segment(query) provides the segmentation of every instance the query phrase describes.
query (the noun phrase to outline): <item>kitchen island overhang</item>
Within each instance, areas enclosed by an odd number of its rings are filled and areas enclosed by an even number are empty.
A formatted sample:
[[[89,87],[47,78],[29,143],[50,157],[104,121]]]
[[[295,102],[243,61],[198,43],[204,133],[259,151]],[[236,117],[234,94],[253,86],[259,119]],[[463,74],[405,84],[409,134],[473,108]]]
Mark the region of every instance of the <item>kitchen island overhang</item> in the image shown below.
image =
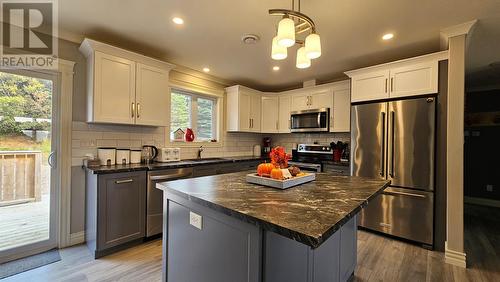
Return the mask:
[[[356,262],[356,214],[374,197],[389,185],[390,181],[324,174],[318,174],[316,181],[285,190],[279,190],[260,186],[245,182],[245,172],[159,183],[158,188],[164,190],[164,251],[164,281],[234,281],[278,281],[284,279],[288,281],[323,281],[318,277],[328,277],[327,281],[344,281],[353,273]]]

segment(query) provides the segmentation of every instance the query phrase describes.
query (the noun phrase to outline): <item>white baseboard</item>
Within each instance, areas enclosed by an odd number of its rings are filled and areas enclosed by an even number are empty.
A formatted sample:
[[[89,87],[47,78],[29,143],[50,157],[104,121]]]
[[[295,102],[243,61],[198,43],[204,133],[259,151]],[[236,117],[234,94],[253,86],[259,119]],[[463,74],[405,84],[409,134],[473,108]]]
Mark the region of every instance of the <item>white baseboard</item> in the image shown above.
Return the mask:
[[[466,268],[466,254],[461,252],[454,251],[449,249],[448,248],[447,242],[445,242],[445,263],[451,264],[459,267]]]
[[[84,231],[80,231],[82,232],[72,233],[70,235],[70,243],[69,241],[70,246],[71,246],[83,243],[85,242],[85,233]]]
[[[479,205],[492,207],[496,207],[500,208],[500,201],[496,200],[487,199],[483,198],[469,197],[464,197],[464,201],[465,203]]]

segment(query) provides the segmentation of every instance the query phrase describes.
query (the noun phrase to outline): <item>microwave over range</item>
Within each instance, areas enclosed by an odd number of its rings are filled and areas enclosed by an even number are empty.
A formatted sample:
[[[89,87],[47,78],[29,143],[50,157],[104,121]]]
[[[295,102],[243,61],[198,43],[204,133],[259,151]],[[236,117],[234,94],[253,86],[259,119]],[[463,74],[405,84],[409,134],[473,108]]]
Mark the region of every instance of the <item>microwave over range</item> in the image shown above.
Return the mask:
[[[315,109],[298,111],[294,111],[290,112],[291,118],[291,132],[328,132],[330,127],[330,108],[321,108],[319,109]]]

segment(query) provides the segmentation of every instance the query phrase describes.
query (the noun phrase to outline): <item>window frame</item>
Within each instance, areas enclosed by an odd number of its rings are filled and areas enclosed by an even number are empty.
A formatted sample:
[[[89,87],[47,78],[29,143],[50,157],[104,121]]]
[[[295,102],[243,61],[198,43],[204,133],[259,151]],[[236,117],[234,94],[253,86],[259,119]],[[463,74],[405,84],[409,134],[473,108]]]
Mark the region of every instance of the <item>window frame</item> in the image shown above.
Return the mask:
[[[167,145],[173,145],[182,147],[199,146],[201,144],[205,145],[221,146],[220,134],[221,126],[220,122],[222,98],[220,96],[203,93],[193,90],[186,89],[182,87],[171,86],[170,91],[170,103],[171,101],[171,94],[175,92],[179,94],[186,95],[191,97],[190,122],[191,127],[195,133],[195,140],[192,142],[172,140],[171,137],[171,117],[172,111],[170,107],[170,121],[169,123],[166,141]],[[211,142],[211,140],[199,140],[197,135],[198,125],[198,99],[200,98],[213,101],[212,116],[212,125],[213,135],[212,139],[216,139],[216,142]]]

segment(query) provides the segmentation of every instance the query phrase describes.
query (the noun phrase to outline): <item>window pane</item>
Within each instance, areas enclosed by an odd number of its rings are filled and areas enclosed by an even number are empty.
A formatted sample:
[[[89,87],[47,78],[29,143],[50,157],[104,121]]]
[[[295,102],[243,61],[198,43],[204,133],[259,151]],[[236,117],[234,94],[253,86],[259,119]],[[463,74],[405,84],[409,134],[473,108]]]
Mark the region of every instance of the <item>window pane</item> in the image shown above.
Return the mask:
[[[191,96],[183,94],[177,93],[172,89],[171,98],[171,126],[170,131],[171,129],[170,135],[171,140],[175,139],[174,138],[174,132],[180,128],[185,132],[187,128],[191,128]]]
[[[198,106],[197,135],[197,140],[209,140],[213,139],[214,135],[213,122],[214,104],[214,100],[201,98],[197,98]]]

